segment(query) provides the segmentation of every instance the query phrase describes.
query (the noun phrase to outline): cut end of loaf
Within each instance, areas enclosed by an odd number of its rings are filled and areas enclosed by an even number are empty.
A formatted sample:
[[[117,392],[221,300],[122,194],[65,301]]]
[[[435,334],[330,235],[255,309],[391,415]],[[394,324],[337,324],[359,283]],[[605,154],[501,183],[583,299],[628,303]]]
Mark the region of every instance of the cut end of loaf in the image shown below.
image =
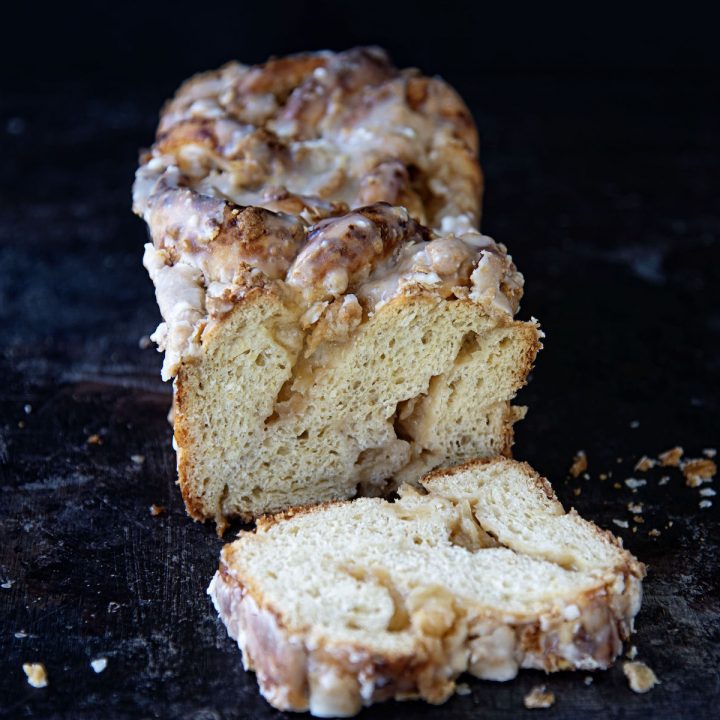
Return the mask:
[[[525,464],[498,458],[433,473],[420,481],[424,490],[405,487],[396,503],[369,498],[298,509],[262,521],[254,533],[242,533],[236,542],[223,548],[220,568],[208,590],[220,615],[241,650],[245,667],[256,672],[262,693],[275,707],[285,710],[309,710],[316,716],[350,716],[365,706],[387,699],[421,698],[433,703],[443,702],[454,692],[456,679],[463,671],[488,680],[510,680],[522,667],[552,671],[572,669],[593,670],[608,667],[622,650],[622,641],[630,635],[640,603],[644,567],[612,537],[573,512],[565,513],[548,483]]]
[[[404,482],[416,482],[424,472],[473,458],[510,454],[514,422],[524,415],[524,409],[510,406],[510,400],[524,383],[540,344],[537,324],[492,318],[471,301],[447,301],[422,294],[394,299],[364,321],[345,342],[322,341],[306,354],[312,333],[301,331],[295,308],[273,294],[259,292],[243,301],[211,334],[199,359],[182,367],[175,384],[175,435],[181,488],[191,515],[198,519],[214,518],[221,528],[229,517],[249,518],[293,506],[364,495],[386,495]]]

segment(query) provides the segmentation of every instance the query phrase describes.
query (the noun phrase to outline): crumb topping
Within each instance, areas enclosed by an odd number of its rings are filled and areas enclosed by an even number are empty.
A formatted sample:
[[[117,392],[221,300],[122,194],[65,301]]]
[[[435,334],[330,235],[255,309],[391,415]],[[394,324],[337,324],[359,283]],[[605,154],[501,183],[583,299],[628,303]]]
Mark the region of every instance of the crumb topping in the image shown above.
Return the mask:
[[[330,303],[354,294],[366,318],[397,295],[427,293],[447,299],[469,299],[496,313],[512,316],[517,310],[524,282],[504,247],[478,232],[482,180],[477,160],[477,136],[471,116],[457,94],[440,79],[422,77],[415,71],[397,71],[378,48],[359,48],[345,52],[296,55],[251,68],[235,63],[188,80],[163,110],[155,144],[141,159],[133,191],[133,210],[147,221],[152,241],[146,246],[144,263],[154,283],[163,321],[151,338],[165,354],[163,379],[173,378],[182,360],[199,354],[204,335],[250,291],[261,287],[300,307],[307,327],[320,321]],[[343,338],[346,329],[325,329],[325,337]]]

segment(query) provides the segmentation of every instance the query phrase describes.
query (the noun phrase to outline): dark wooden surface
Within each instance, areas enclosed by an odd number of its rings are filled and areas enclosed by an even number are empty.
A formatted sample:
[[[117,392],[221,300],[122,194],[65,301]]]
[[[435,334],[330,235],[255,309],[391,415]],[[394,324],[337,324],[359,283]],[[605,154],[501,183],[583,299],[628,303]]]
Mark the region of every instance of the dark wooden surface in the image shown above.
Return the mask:
[[[170,394],[159,378],[160,355],[137,344],[159,321],[151,286],[140,263],[146,228],[130,214],[129,194],[138,147],[150,142],[158,108],[174,82],[129,92],[68,82],[42,92],[32,87],[2,93],[0,105],[0,554],[0,717],[75,718],[239,718],[280,716],[263,701],[204,593],[222,547],[212,528],[187,519],[176,486],[167,414]],[[549,74],[515,72],[451,78],[468,98],[480,127],[488,189],[484,230],[509,246],[528,283],[521,316],[539,316],[548,336],[531,383],[521,396],[531,411],[519,430],[515,454],[551,477],[562,500],[616,533],[650,567],[634,645],[663,682],[648,695],[632,694],[618,666],[585,684],[586,673],[549,676],[530,671],[503,685],[468,679],[472,692],[437,709],[417,703],[389,703],[364,712],[362,717],[523,718],[522,697],[535,683],[546,682],[558,699],[545,718],[711,717],[720,699],[720,622],[718,505],[701,511],[699,490],[686,487],[678,470],[633,471],[635,460],[680,443],[691,457],[719,444],[720,314],[719,110],[716,78],[706,75],[597,73]],[[50,687],[38,691],[26,683],[21,664],[39,660],[47,666]],[[590,479],[567,480],[567,467],[578,448],[588,452]],[[643,501],[645,523],[636,525],[626,507],[629,501]],[[635,494],[622,483],[630,475],[648,479]],[[107,657],[107,670],[95,675],[88,662]],[[153,503],[167,507],[167,514],[152,518],[148,509]],[[615,526],[612,519],[630,520],[627,531]],[[86,442],[95,433],[103,443]]]

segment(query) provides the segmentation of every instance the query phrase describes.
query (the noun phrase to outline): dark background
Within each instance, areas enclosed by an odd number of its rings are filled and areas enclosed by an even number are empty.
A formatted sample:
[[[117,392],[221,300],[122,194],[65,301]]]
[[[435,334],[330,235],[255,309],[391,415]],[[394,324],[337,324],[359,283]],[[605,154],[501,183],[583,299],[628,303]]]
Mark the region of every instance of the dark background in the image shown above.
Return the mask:
[[[375,42],[388,48],[398,64],[441,74],[464,95],[479,125],[486,182],[484,230],[508,245],[527,282],[521,317],[538,316],[548,336],[530,385],[520,396],[531,412],[518,429],[515,453],[552,478],[562,501],[620,535],[649,568],[635,645],[663,682],[648,695],[632,694],[618,666],[584,684],[585,673],[553,675],[526,672],[505,685],[469,680],[472,692],[436,710],[420,703],[386,704],[364,712],[363,717],[521,717],[523,693],[542,680],[558,697],[547,718],[710,717],[720,701],[720,617],[717,508],[699,509],[699,490],[686,487],[678,470],[633,471],[636,460],[680,443],[692,458],[719,443],[720,119],[718,26],[685,3],[668,12],[603,4],[551,10],[543,4],[437,4],[267,2],[250,4],[104,4],[4,9],[0,41],[0,616],[0,717],[68,718],[159,717],[206,719],[280,716],[264,703],[204,594],[221,545],[212,528],[187,519],[176,486],[167,414],[170,390],[159,381],[160,355],[137,344],[160,320],[140,257],[147,230],[130,212],[130,190],[138,149],[151,142],[160,104],[186,76],[233,59],[258,63],[271,54]],[[44,661],[51,685],[38,691],[26,684],[21,664]],[[566,477],[573,454],[582,447],[589,455],[589,479]],[[636,523],[626,505],[643,501],[645,523]],[[635,494],[622,481],[631,476],[648,479]],[[88,661],[106,656],[106,672],[93,674]],[[166,515],[150,517],[149,504],[167,506]]]

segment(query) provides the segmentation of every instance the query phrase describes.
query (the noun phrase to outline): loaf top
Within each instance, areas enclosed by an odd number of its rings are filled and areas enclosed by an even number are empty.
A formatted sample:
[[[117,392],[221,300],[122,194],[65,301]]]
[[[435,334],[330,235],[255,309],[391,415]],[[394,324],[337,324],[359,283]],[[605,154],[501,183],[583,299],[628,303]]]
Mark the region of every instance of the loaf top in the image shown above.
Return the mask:
[[[189,79],[163,109],[154,146],[142,155],[133,191],[133,210],[147,221],[152,238],[143,260],[153,280],[164,321],[154,337],[167,352],[162,376],[173,377],[183,359],[198,354],[204,334],[253,289],[272,292],[298,307],[307,328],[325,318],[331,324],[361,322],[398,294],[429,293],[445,299],[467,298],[487,306],[488,311],[512,316],[517,310],[523,283],[505,248],[478,232],[483,177],[477,160],[478,140],[472,117],[457,93],[441,79],[424,77],[416,70],[397,70],[379,48],[358,48],[339,53],[319,52],[274,59],[253,68],[236,63]]]

